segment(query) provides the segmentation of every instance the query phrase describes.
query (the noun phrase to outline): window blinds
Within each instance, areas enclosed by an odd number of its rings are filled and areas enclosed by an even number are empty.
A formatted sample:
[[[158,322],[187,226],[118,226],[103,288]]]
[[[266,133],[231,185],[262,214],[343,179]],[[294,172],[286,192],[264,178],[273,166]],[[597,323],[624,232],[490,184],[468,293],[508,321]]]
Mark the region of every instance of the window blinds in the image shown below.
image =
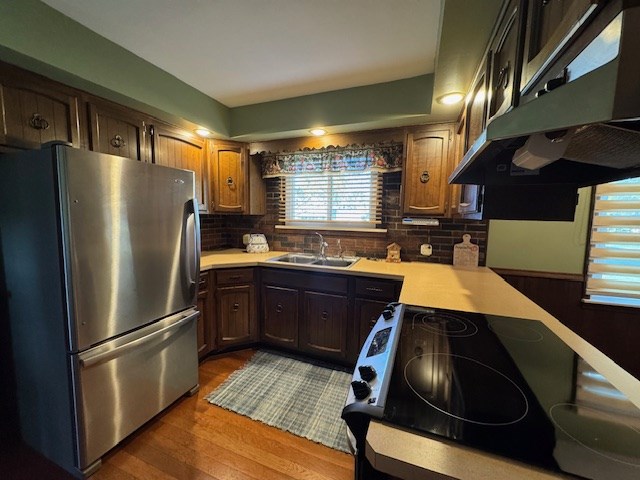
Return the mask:
[[[596,189],[586,286],[587,301],[592,302],[640,307],[640,177],[599,185]]]
[[[336,228],[375,228],[382,220],[382,175],[374,171],[299,175],[281,177],[280,188],[280,197],[279,220],[289,226],[327,227]]]

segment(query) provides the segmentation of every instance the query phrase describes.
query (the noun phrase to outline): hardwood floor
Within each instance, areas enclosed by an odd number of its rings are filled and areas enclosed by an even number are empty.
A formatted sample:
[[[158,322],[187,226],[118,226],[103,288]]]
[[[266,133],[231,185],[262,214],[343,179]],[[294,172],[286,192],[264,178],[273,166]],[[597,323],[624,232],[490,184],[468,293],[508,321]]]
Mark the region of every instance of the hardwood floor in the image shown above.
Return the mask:
[[[326,447],[209,404],[203,397],[246,362],[254,352],[249,349],[207,359],[199,367],[201,389],[194,397],[180,399],[166,411],[148,423],[104,457],[102,466],[90,480],[166,479],[211,480],[277,479],[324,480],[350,480],[354,477],[352,456]],[[74,478],[23,446],[18,446],[8,457],[0,472],[0,478],[17,479],[69,479]]]

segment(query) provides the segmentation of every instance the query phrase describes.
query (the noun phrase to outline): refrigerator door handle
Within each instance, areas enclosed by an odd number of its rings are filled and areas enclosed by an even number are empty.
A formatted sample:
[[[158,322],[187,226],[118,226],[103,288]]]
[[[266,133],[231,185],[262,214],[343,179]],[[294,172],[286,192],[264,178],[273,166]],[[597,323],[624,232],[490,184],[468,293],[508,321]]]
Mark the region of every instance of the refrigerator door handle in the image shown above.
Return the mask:
[[[186,248],[183,250],[184,256],[183,260],[187,274],[187,283],[189,290],[190,297],[195,305],[195,298],[197,293],[200,259],[200,226],[197,200],[193,198],[187,202],[187,212],[184,223],[184,233],[186,241]],[[189,222],[190,216],[193,216],[193,221]],[[193,238],[188,238],[190,234]],[[192,228],[189,228],[191,222]]]
[[[122,355],[131,350],[138,348],[142,345],[151,341],[160,336],[176,330],[188,323],[198,316],[199,312],[195,311],[191,311],[186,314],[180,314],[183,318],[165,327],[129,342],[106,351],[87,356],[80,355],[79,360],[82,367],[87,368],[98,363],[103,362]]]

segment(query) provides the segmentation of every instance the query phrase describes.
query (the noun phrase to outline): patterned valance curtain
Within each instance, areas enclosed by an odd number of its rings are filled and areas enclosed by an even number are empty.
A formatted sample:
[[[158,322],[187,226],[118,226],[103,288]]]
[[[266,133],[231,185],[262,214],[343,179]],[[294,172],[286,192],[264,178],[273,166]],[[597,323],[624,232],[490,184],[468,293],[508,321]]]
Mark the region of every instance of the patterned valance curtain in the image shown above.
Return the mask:
[[[367,145],[363,146],[331,147],[287,153],[266,154],[263,158],[263,178],[280,177],[304,174],[333,174],[349,172],[377,171],[383,173],[401,170],[403,147],[402,142],[381,146]]]

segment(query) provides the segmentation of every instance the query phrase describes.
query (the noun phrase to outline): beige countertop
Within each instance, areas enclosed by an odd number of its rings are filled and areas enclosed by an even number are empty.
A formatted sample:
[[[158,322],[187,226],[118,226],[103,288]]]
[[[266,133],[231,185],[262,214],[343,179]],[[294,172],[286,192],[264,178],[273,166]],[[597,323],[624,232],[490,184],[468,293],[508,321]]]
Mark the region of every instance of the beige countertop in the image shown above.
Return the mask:
[[[275,268],[287,268],[396,279],[403,281],[399,301],[408,304],[538,320],[542,322],[640,408],[640,381],[631,375],[532,301],[512,287],[489,268],[483,267],[474,268],[416,262],[391,263],[362,259],[347,269],[280,264],[268,261],[287,252],[272,252],[260,254],[249,254],[239,249],[232,249],[214,252],[202,252],[201,269],[253,266],[269,266]],[[531,471],[524,477],[518,465],[471,451],[454,447],[420,436],[397,430],[378,422],[372,422],[369,430],[367,455],[382,471],[389,471],[389,467],[400,468],[406,478],[458,478],[462,480],[473,480],[485,478],[470,466],[464,467],[459,465],[471,462],[477,465],[477,457],[483,457],[485,466],[494,465],[489,470],[495,474],[490,478],[561,478]],[[435,476],[420,477],[415,474],[424,469],[440,473]],[[435,442],[438,446],[439,455],[425,455],[424,452],[433,451]],[[498,475],[494,468],[498,467],[503,473]]]

